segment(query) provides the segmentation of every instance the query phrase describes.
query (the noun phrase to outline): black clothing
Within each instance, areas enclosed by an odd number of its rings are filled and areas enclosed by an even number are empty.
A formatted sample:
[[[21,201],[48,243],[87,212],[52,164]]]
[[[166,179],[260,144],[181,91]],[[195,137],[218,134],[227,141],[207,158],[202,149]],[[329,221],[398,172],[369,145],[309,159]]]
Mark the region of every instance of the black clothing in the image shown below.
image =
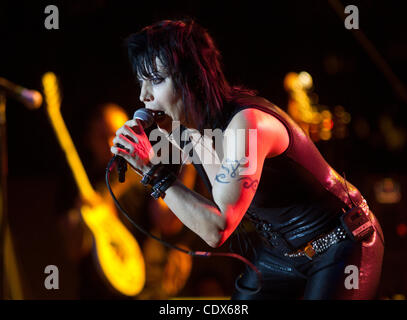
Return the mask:
[[[235,114],[246,108],[254,108],[270,114],[282,122],[286,128],[290,139],[288,148],[281,154],[275,157],[265,159],[261,177],[254,197],[245,217],[252,221],[263,240],[254,262],[262,271],[265,283],[261,292],[253,296],[236,293],[233,298],[240,299],[289,297],[294,298],[301,296],[307,299],[328,299],[350,297],[363,299],[373,297],[380,275],[383,251],[382,236],[380,226],[368,208],[360,192],[331,168],[305,133],[285,112],[262,97],[243,96],[233,101],[234,107],[228,115],[228,120],[221,126],[224,131]],[[355,204],[361,207],[369,214],[376,227],[377,232],[365,243],[357,243],[345,239],[311,261],[307,257],[293,258],[284,257],[284,253],[292,253],[317,237],[330,231],[339,225],[339,218],[343,211],[351,208]],[[344,289],[344,268],[348,263],[358,266],[360,273],[360,288],[356,294]],[[251,269],[247,269],[242,279],[236,284],[255,289],[257,278]],[[198,172],[211,191],[211,185],[201,164],[194,164]],[[376,236],[380,231],[380,237]]]

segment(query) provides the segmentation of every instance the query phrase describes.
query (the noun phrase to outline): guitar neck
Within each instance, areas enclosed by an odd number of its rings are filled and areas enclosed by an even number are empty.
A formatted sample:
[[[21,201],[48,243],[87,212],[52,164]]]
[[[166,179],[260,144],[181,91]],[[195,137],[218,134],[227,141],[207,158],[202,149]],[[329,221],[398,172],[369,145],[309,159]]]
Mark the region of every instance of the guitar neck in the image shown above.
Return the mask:
[[[55,74],[49,72],[43,75],[42,80],[47,107],[47,112],[58,140],[64,152],[74,177],[77,186],[82,197],[91,202],[91,203],[95,203],[97,195],[90,182],[73,142],[60,111],[60,96],[58,82]]]

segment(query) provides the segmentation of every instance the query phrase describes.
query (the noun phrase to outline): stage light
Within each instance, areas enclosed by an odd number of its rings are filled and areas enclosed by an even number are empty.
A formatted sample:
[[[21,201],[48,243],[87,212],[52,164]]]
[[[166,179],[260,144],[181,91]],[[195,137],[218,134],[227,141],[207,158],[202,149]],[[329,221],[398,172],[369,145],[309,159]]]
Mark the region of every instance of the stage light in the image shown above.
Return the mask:
[[[396,231],[399,236],[403,238],[404,237],[407,235],[407,225],[404,223],[400,223],[402,224],[398,224],[396,228]]]
[[[391,178],[385,178],[375,183],[374,188],[377,203],[387,204],[391,204],[398,203],[401,199],[401,190],[400,186],[398,182]]]

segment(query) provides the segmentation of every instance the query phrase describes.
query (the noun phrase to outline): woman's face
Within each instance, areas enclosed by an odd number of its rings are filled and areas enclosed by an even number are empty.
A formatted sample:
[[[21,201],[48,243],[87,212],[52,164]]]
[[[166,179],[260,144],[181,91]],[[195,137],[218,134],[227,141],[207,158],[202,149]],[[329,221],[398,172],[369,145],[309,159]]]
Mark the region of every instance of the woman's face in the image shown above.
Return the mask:
[[[140,101],[144,103],[146,108],[155,111],[163,111],[165,115],[157,124],[160,129],[164,129],[168,132],[172,132],[172,121],[178,121],[185,125],[185,117],[183,103],[181,95],[175,90],[173,81],[171,77],[167,75],[160,60],[156,59],[158,75],[150,79],[144,79],[139,76],[138,78],[141,86]]]

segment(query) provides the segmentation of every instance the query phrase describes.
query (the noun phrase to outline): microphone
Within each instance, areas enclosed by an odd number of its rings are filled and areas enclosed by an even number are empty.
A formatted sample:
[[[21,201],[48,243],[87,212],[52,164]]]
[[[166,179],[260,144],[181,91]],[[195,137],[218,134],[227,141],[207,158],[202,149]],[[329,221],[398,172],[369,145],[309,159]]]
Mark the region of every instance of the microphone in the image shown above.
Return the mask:
[[[134,121],[135,120],[138,119],[142,125],[143,127],[143,129],[145,129],[151,126],[154,122],[155,114],[156,112],[145,108],[141,108],[137,110],[136,110],[133,116]],[[164,113],[160,111],[156,113]]]
[[[34,90],[30,90],[23,87],[15,84],[4,78],[0,77],[0,91],[4,91],[11,96],[15,98],[24,104],[27,108],[31,109],[35,109],[39,108],[42,104],[43,100],[42,96],[40,92]]]
[[[153,125],[156,117],[160,117],[164,115],[164,112],[160,111],[155,111],[144,108],[139,108],[141,109],[136,110],[133,116],[134,120],[138,119],[144,130]],[[125,173],[127,169],[127,161],[119,155],[115,155],[113,158],[113,162],[116,161],[119,178],[119,182],[123,183],[125,180]],[[118,147],[125,148],[121,144],[117,144]]]

